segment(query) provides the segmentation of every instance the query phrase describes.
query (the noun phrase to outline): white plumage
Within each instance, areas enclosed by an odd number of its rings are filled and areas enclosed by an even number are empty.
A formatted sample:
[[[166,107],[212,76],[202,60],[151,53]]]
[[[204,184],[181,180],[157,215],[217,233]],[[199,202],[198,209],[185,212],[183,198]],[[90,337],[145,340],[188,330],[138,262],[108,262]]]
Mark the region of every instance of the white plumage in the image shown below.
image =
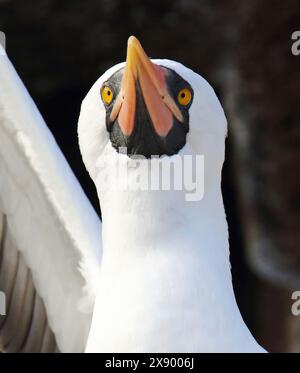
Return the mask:
[[[2,233],[1,248],[0,290],[5,292],[7,300],[7,317],[1,316],[0,349],[8,351],[39,351],[45,349],[56,349],[52,339],[47,345],[48,331],[47,322],[54,334],[58,349],[65,352],[83,351],[89,329],[94,298],[93,287],[93,274],[98,272],[101,252],[101,223],[88,201],[54,139],[5,54],[0,56],[0,224]]]
[[[106,352],[259,352],[263,350],[255,341],[242,319],[234,297],[230,270],[227,227],[220,186],[227,125],[222,108],[213,90],[205,80],[179,63],[166,60],[154,60],[155,64],[171,68],[193,86],[194,97],[190,112],[190,128],[186,144],[179,152],[179,156],[201,154],[205,156],[205,197],[199,202],[185,202],[184,191],[118,191],[112,186],[102,189],[104,175],[113,172],[114,163],[103,167],[101,162],[105,155],[115,155],[126,168],[131,161],[126,155],[117,153],[111,144],[105,124],[105,109],[99,95],[102,84],[124,65],[120,64],[108,70],[94,85],[83,102],[78,127],[80,148],[84,162],[96,186],[101,204],[103,220],[102,230],[103,254],[101,250],[100,223],[28,94],[5,56],[0,60],[0,178],[0,210],[2,214],[4,238],[9,243],[2,245],[1,274],[10,270],[18,273],[27,266],[32,273],[34,286],[45,307],[44,324],[48,322],[60,350],[69,351]],[[10,341],[1,347],[8,350],[10,343],[16,350],[21,349],[15,341],[18,331],[9,332],[9,327],[4,334],[0,328],[0,337]],[[25,265],[16,267],[9,251],[8,246],[15,247],[20,252]],[[46,328],[40,339],[45,346],[50,331]],[[11,298],[25,289],[11,289],[7,292]],[[7,274],[2,281],[8,289],[11,277]],[[129,177],[135,178],[135,168],[130,168]],[[172,162],[173,157],[163,157],[162,162]],[[27,306],[27,312],[33,314],[34,307]],[[91,324],[91,310],[96,298],[95,305]],[[101,271],[98,265],[102,254]]]

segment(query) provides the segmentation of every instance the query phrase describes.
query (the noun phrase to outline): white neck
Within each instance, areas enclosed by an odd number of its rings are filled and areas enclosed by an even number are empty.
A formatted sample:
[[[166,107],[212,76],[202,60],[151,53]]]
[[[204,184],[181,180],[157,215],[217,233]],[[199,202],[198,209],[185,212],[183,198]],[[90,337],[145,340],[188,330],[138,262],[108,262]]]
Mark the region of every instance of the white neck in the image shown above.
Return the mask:
[[[101,203],[103,222],[103,242],[102,277],[96,303],[88,350],[118,352],[131,351],[140,352],[228,351],[251,350],[255,349],[256,344],[243,322],[236,304],[232,286],[229,256],[227,227],[219,180],[206,186],[204,198],[197,202],[187,202],[182,191],[117,191],[112,187],[103,192],[99,185],[97,189]],[[113,308],[114,320],[118,319],[118,332],[115,336],[110,333]],[[161,327],[164,331],[157,340],[157,334]],[[245,344],[241,345],[240,337],[245,337]]]
[[[155,245],[159,245],[159,241],[173,240],[175,236],[178,243],[186,239],[186,233],[192,230],[194,237],[201,247],[201,240],[212,245],[219,255],[228,257],[228,249],[227,226],[220,187],[219,186],[212,190],[206,191],[203,200],[196,202],[186,202],[182,191],[173,191],[164,192],[160,191],[111,191],[105,194],[105,198],[100,198],[103,221],[104,251],[111,250],[121,251],[126,255],[134,250],[151,250]],[[119,241],[121,236],[123,243],[120,248]],[[217,245],[220,241],[223,245]]]
[[[194,265],[200,265],[206,268],[210,268],[210,272],[215,274],[212,286],[216,286],[215,281],[219,281],[220,289],[228,288],[233,295],[229,257],[228,232],[221,191],[221,184],[220,175],[213,180],[208,176],[206,180],[203,199],[196,201],[186,201],[186,190],[155,191],[149,190],[142,191],[126,190],[121,191],[114,188],[115,180],[103,191],[101,185],[97,185],[103,220],[102,234],[103,238],[103,264],[108,263],[116,268],[128,262],[128,265],[138,257],[142,257],[158,251],[172,253],[172,256],[182,259],[186,256],[195,259]],[[210,284],[205,279],[208,289]],[[134,174],[136,170],[130,171]]]

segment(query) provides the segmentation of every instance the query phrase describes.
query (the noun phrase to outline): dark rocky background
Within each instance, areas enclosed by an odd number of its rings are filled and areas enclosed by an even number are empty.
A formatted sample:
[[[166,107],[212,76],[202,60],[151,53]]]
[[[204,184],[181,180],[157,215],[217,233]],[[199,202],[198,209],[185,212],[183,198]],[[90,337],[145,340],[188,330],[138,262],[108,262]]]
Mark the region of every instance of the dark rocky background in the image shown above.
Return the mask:
[[[234,285],[240,309],[247,324],[260,343],[271,351],[300,351],[300,317],[291,316],[291,292],[300,289],[300,199],[299,195],[300,135],[300,58],[291,54],[291,33],[300,29],[300,2],[296,0],[279,1],[255,0],[250,1],[166,0],[161,1],[145,0],[89,0],[85,1],[57,0],[0,0],[0,29],[7,34],[7,52],[53,133],[58,143],[96,209],[100,212],[94,188],[82,164],[77,143],[76,125],[81,101],[94,81],[109,67],[125,58],[127,37],[133,34],[138,36],[150,56],[177,60],[201,73],[214,87],[224,106],[229,122],[229,137],[227,141],[227,152],[223,175],[223,192],[229,225]]]

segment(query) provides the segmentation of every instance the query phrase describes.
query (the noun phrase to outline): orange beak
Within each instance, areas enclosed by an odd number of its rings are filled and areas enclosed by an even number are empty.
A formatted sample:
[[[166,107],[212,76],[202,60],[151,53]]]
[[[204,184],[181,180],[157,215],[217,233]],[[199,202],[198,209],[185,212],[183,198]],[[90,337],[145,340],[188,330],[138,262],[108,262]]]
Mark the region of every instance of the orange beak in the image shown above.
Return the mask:
[[[173,126],[173,115],[178,121],[182,122],[183,118],[180,110],[167,90],[166,77],[167,71],[163,68],[151,62],[146,54],[137,38],[131,36],[128,41],[126,65],[124,71],[122,79],[120,92],[113,107],[110,117],[111,122],[115,121],[118,116],[119,124],[124,135],[130,136],[134,128],[136,105],[136,82],[139,82],[144,101],[155,130],[160,137],[165,137]]]

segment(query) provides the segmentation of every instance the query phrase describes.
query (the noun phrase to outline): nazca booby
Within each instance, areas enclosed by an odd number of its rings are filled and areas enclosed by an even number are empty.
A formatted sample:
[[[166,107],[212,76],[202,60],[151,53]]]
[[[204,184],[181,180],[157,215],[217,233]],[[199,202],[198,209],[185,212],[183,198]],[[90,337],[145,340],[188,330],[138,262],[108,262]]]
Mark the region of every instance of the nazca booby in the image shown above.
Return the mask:
[[[128,42],[127,61],[111,68],[97,80],[83,101],[78,126],[79,144],[84,163],[96,186],[101,204],[103,222],[102,226],[24,87],[4,53],[0,57],[0,177],[0,213],[1,258],[0,287],[6,294],[8,307],[7,315],[0,318],[0,348],[5,351],[23,351],[152,352],[263,352],[242,320],[233,292],[229,258],[227,226],[220,187],[227,123],[221,106],[211,86],[200,76],[179,63],[168,60],[149,60],[136,38],[130,37]],[[137,154],[145,157],[140,163],[179,162],[180,157],[201,154],[205,157],[203,199],[193,202],[186,201],[184,190],[121,190],[115,187],[116,178],[110,178],[117,161],[128,170],[128,178],[135,179],[137,170],[133,165]],[[159,159],[151,159],[151,155],[159,155]],[[140,176],[147,176],[148,168]]]

